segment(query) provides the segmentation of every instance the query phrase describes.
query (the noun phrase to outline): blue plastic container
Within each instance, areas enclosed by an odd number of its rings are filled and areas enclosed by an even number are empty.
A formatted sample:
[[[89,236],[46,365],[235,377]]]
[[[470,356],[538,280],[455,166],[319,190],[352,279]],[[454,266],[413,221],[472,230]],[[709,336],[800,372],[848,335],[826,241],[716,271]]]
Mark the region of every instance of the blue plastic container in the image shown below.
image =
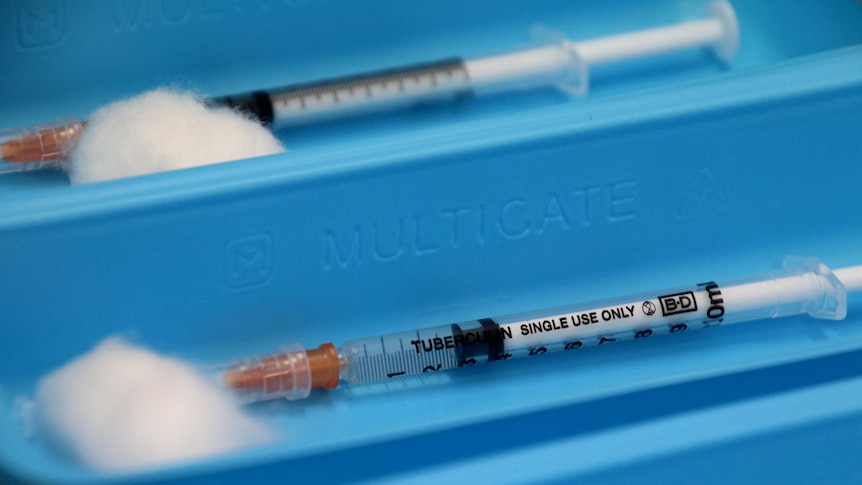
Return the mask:
[[[385,114],[280,132],[287,154],[84,186],[70,186],[60,171],[0,176],[0,480],[4,483],[219,483],[393,481],[401,482],[756,483],[860,482],[862,473],[862,298],[851,296],[847,320],[830,322],[793,317],[470,368],[430,380],[361,391],[344,389],[254,408],[260,419],[289,436],[268,447],[178,467],[118,476],[104,476],[60,458],[19,430],[14,400],[31,392],[37,379],[111,335],[129,333],[155,351],[197,362],[219,361],[297,341],[305,346],[698,282],[733,278],[777,268],[786,254],[815,255],[834,267],[862,263],[862,163],[862,3],[849,1],[735,2],[741,33],[740,53],[727,69],[703,52],[689,52],[595,71],[590,97],[573,100],[552,91],[521,93]],[[176,85],[212,96],[460,55],[472,58],[524,45],[531,25],[544,24],[578,40],[701,17],[706,1],[464,1],[410,2],[319,0],[173,2],[24,0],[0,4],[1,126],[29,125],[72,113],[82,118],[103,104],[162,85]]]

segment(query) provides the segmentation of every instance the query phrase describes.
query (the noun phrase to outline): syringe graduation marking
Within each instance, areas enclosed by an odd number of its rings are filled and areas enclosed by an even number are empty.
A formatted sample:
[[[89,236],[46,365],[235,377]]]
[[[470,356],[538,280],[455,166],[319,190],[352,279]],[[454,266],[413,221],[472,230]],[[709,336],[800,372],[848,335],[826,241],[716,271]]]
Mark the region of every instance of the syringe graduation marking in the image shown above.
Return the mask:
[[[395,104],[405,106],[448,97],[453,99],[473,95],[466,63],[461,59],[455,58],[362,74],[300,84],[239,95],[214,98],[208,102],[215,106],[223,105],[255,115],[262,123],[281,127],[303,122],[334,117],[341,110],[374,110],[375,103],[382,105]]]
[[[408,67],[389,69],[376,72],[295,85],[270,91],[273,101],[286,103],[292,98],[302,98],[359,89],[364,90],[370,95],[370,87],[376,85],[384,86],[394,84],[399,85],[401,89],[406,89],[404,79],[412,79],[418,83],[424,79],[428,79],[433,85],[437,85],[443,77],[459,83],[466,83],[470,80],[463,59],[456,58],[420,64]]]
[[[415,357],[413,347],[408,343],[416,339],[427,338],[432,340],[442,338],[440,333],[435,333],[424,336],[419,332],[413,332],[375,338],[373,342],[366,339],[354,347],[363,349],[351,357],[351,383],[366,382],[457,367],[460,362],[452,349],[439,348]]]

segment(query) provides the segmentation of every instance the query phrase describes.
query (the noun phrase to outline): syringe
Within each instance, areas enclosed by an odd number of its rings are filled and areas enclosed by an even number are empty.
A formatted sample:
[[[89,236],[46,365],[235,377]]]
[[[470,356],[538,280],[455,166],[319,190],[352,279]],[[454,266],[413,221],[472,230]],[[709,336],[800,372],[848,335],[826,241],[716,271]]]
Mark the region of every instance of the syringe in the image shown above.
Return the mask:
[[[352,76],[210,99],[208,103],[215,106],[227,106],[249,113],[276,131],[286,127],[472,96],[553,86],[577,96],[586,95],[589,89],[589,69],[593,66],[635,58],[694,48],[710,48],[723,62],[733,59],[738,47],[738,26],[733,8],[726,0],[715,0],[710,5],[708,18],[673,25],[578,42],[562,39],[550,45],[468,60],[458,58]],[[84,124],[75,120],[59,120],[50,126],[0,131],[0,157],[8,163],[0,163],[0,173],[55,166],[67,155]]]
[[[224,384],[235,391],[245,403],[280,398],[291,400],[306,398],[314,388],[333,389],[342,384],[353,385],[457,368],[483,363],[533,356],[632,339],[639,339],[732,323],[802,314],[821,319],[841,320],[847,315],[846,293],[862,291],[862,265],[831,271],[816,258],[786,258],[783,270],[727,283],[706,282],[676,289],[646,293],[605,301],[476,320],[345,341],[338,350],[331,342],[306,351],[298,343],[283,347],[270,354],[245,358],[229,363],[218,372]]]
[[[554,44],[487,57],[468,60],[458,58],[355,76],[212,99],[213,104],[230,106],[253,114],[265,123],[271,123],[275,129],[432,102],[517,90],[554,87],[577,96],[586,95],[589,89],[589,67],[597,65],[685,49],[708,47],[722,60],[729,61],[736,53],[738,46],[738,26],[733,7],[723,0],[711,3],[709,17],[702,20],[579,42],[561,39]]]

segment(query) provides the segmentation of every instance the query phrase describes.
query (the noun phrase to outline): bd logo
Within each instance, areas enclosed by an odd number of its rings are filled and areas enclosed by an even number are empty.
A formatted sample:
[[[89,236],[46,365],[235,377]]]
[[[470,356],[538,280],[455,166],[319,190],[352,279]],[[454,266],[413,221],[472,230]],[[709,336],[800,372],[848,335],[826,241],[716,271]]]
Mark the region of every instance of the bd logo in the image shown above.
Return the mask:
[[[64,39],[66,27],[64,3],[60,0],[29,0],[20,4],[17,14],[18,46],[23,49],[28,49],[50,47],[60,44]]]
[[[233,240],[227,246],[224,279],[225,285],[231,289],[241,289],[261,285],[268,281],[273,271],[273,249],[272,236],[268,234],[258,234]]]
[[[693,292],[685,292],[663,296],[658,297],[662,310],[663,317],[682,313],[693,312],[697,310],[697,306],[694,294]]]

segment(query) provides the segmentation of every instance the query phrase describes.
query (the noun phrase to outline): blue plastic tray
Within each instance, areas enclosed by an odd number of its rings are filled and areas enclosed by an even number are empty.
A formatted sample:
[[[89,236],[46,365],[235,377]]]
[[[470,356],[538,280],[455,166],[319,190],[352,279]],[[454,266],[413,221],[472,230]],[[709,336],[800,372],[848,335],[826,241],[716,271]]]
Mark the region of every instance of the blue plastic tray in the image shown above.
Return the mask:
[[[220,361],[294,341],[309,345],[715,279],[726,279],[776,269],[786,254],[816,255],[834,267],[862,263],[862,163],[862,3],[849,1],[735,2],[743,43],[729,70],[699,51],[597,72],[589,98],[573,100],[553,92],[524,93],[358,119],[278,133],[290,151],[281,155],[73,188],[58,171],[0,176],[0,481],[60,483],[203,483],[397,481],[640,483],[707,482],[862,482],[862,299],[851,297],[848,320],[828,323],[802,317],[754,323],[478,367],[388,388],[315,393],[308,401],[254,407],[261,420],[291,436],[263,449],[152,472],[107,477],[68,463],[21,435],[15,415],[14,398],[31,391],[36,379],[110,335],[131,332],[147,347],[195,362]],[[218,95],[457,55],[480,56],[526,44],[529,27],[540,23],[580,39],[696,18],[706,9],[704,1],[607,2],[441,0],[427,3],[346,0],[69,2],[44,0],[0,4],[0,57],[7,68],[0,81],[0,126],[27,125],[74,113],[82,118],[101,105],[166,83]]]

